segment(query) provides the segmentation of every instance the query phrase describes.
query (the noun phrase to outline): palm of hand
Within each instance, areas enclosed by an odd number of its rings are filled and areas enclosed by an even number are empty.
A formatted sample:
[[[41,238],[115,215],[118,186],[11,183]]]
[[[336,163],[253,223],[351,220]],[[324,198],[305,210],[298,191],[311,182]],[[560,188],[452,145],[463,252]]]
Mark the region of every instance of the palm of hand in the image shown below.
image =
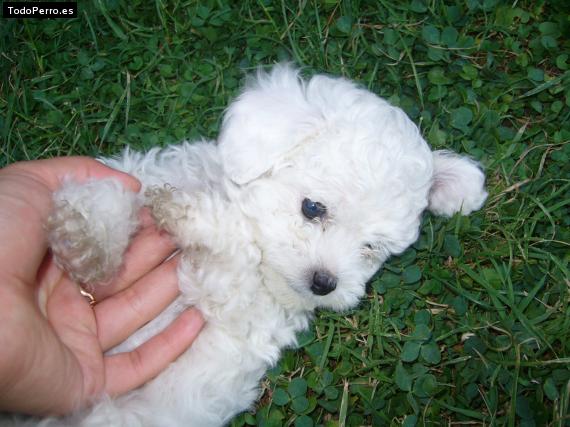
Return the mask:
[[[118,395],[137,387],[155,376],[188,347],[203,323],[194,310],[186,311],[166,330],[132,352],[105,357],[104,352],[122,341],[138,328],[161,312],[178,294],[175,269],[176,258],[163,262],[174,249],[169,239],[159,233],[147,217],[126,258],[124,269],[118,278],[97,293],[99,304],[92,308],[79,291],[78,285],[57,267],[48,253],[44,225],[51,207],[51,196],[64,174],[73,174],[77,180],[114,175],[132,190],[138,190],[138,182],[132,178],[111,170],[92,160],[83,158],[68,158],[15,165],[0,171],[0,237],[4,243],[0,251],[0,311],[1,315],[0,344],[3,349],[0,355],[0,408],[35,414],[63,414],[89,403],[102,394]]]

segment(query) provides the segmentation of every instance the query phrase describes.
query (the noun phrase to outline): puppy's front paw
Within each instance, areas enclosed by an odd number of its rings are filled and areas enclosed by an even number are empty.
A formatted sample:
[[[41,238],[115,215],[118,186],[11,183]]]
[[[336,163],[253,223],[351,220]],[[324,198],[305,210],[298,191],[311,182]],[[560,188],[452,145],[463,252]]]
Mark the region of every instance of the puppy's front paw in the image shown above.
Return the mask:
[[[238,225],[232,220],[237,214],[230,213],[225,205],[226,201],[219,196],[201,192],[195,192],[189,193],[175,188],[167,184],[163,186],[151,186],[145,192],[146,206],[150,208],[150,212],[158,227],[162,228],[172,236],[179,247],[184,249],[194,246],[206,247],[215,252],[226,248],[228,237]]]
[[[65,182],[61,189],[54,194],[54,209],[47,222],[48,240],[57,263],[68,272],[74,280],[83,284],[107,283],[117,273],[122,263],[122,256],[128,245],[131,237],[138,227],[137,211],[139,206],[137,195],[126,190],[114,179],[89,181],[85,183]]]
[[[105,251],[101,244],[91,231],[87,218],[80,212],[65,201],[56,202],[55,210],[48,219],[47,226],[50,245],[56,261],[61,267],[67,271],[73,280],[83,284],[91,284],[107,281],[114,272],[116,267],[108,266]]]
[[[176,194],[179,190],[169,185],[165,185],[161,187],[156,186],[150,187],[145,191],[146,204],[150,209],[151,215],[156,222],[157,226],[165,230],[171,234],[176,235],[177,225],[187,219],[189,206],[187,206],[177,199]]]

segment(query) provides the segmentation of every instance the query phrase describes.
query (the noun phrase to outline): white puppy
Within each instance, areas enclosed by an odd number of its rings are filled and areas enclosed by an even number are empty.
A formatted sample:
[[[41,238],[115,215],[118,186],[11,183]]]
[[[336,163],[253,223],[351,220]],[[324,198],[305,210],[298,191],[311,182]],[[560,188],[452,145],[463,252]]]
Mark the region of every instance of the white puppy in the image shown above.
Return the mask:
[[[254,404],[263,373],[276,363],[283,348],[294,345],[296,333],[307,328],[316,307],[345,310],[356,305],[365,292],[365,284],[391,254],[399,254],[417,239],[422,213],[426,208],[439,215],[467,214],[481,207],[486,198],[483,173],[474,161],[447,151],[432,151],[404,112],[348,80],[318,75],[304,82],[290,66],[278,65],[268,74],[260,72],[226,111],[218,141],[187,143],[141,154],[127,150],[120,158],[103,160],[106,164],[136,176],[144,184],[139,196],[132,196],[113,181],[67,182],[55,196],[56,209],[50,221],[51,245],[59,261],[80,283],[104,282],[120,268],[121,257],[137,227],[136,213],[142,204],[150,206],[157,223],[173,235],[183,252],[179,267],[180,297],[161,315],[112,351],[131,350],[167,326],[186,306],[197,306],[208,323],[191,348],[152,382],[126,396],[100,402],[83,419],[81,426],[221,426]]]

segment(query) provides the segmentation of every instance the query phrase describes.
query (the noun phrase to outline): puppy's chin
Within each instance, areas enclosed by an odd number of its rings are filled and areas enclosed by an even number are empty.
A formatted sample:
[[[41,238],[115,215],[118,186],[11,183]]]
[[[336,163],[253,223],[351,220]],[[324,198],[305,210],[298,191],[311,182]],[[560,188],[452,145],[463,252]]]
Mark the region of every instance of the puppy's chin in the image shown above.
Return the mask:
[[[350,285],[345,283],[339,282],[336,289],[325,295],[319,295],[311,290],[311,285],[304,281],[302,282],[295,282],[289,283],[289,287],[297,296],[297,300],[305,307],[309,307],[310,310],[323,309],[331,310],[339,312],[345,311],[353,308],[358,305],[360,300],[365,294],[365,285],[355,284]]]
[[[358,305],[360,300],[364,293],[360,294],[343,292],[339,290],[338,293],[334,292],[328,295],[321,297],[316,296],[315,299],[316,304],[316,308],[328,309],[339,312],[345,311],[353,308]]]

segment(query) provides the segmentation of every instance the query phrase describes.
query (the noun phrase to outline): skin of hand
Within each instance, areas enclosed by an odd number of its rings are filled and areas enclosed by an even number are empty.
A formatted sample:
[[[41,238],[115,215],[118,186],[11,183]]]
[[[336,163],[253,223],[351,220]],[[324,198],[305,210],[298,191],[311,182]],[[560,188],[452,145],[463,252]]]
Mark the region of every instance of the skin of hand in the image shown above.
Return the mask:
[[[189,347],[203,326],[202,316],[194,309],[187,309],[165,330],[131,352],[106,356],[105,351],[120,343],[137,329],[155,317],[178,296],[176,271],[177,257],[166,259],[176,250],[169,238],[156,229],[147,212],[141,215],[142,226],[125,255],[124,267],[118,277],[111,283],[94,291],[98,303],[91,307],[77,285],[54,262],[48,250],[47,235],[44,225],[52,207],[52,194],[59,186],[64,177],[71,176],[77,181],[110,177],[118,178],[129,190],[138,191],[141,185],[134,177],[111,169],[92,159],[80,157],[69,157],[17,163],[0,169],[0,410],[37,415],[62,415],[89,405],[103,394],[117,396],[140,386],[157,375]]]

